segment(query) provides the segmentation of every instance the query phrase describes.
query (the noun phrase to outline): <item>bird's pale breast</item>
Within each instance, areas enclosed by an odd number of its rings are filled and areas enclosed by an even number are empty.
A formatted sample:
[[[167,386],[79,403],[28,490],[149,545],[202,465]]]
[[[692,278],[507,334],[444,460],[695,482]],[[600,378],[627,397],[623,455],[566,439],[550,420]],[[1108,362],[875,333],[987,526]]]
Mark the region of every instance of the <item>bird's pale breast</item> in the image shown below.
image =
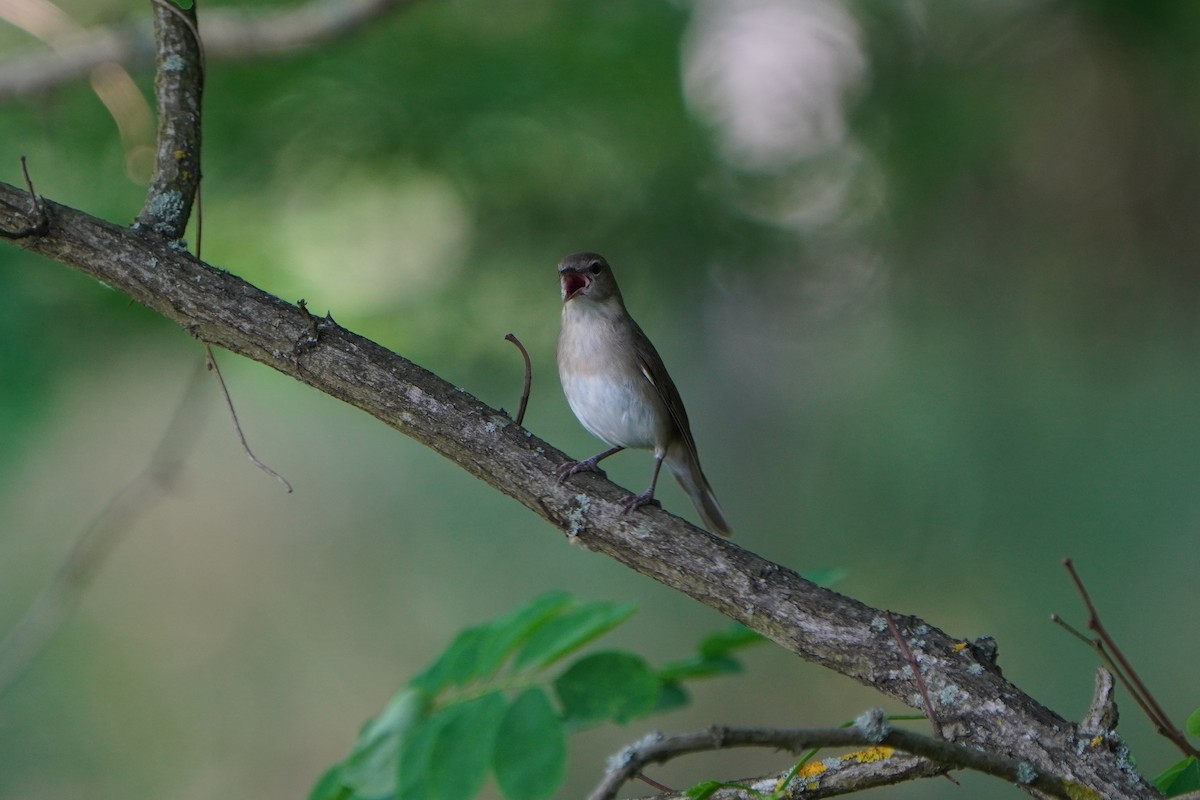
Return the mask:
[[[619,335],[607,319],[584,313],[572,319],[565,316],[563,332],[559,341],[558,365],[564,392],[572,411],[589,432],[610,445],[631,448],[665,448],[669,438],[668,415],[657,394],[632,358],[622,356],[632,351],[619,340]]]

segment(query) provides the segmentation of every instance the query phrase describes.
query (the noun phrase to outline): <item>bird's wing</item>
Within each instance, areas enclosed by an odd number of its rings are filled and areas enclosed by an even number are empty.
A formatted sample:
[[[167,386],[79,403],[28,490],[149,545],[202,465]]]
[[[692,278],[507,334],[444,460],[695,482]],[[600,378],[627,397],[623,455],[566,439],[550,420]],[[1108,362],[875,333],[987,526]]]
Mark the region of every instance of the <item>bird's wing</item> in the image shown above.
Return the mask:
[[[660,356],[642,330],[635,324],[634,346],[638,365],[643,375],[655,390],[671,417],[695,463],[699,463],[696,447],[685,408],[677,388],[670,377]]]

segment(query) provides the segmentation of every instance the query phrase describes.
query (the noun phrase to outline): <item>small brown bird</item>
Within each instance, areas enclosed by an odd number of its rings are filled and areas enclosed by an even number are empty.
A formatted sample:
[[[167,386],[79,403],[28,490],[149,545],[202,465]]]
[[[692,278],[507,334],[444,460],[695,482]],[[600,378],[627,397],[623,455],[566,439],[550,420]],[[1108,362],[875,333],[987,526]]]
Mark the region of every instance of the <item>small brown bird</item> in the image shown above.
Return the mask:
[[[563,299],[562,324],[557,353],[560,378],[569,406],[586,429],[612,447],[590,458],[566,464],[560,471],[561,480],[582,471],[599,471],[598,462],[626,448],[654,449],[655,465],[649,489],[629,500],[624,509],[626,513],[653,502],[659,472],[664,461],[691,499],[706,527],[712,532],[727,537],[733,532],[703,472],[682,400],[657,351],[627,311],[609,264],[598,253],[582,252],[566,256],[558,265]]]

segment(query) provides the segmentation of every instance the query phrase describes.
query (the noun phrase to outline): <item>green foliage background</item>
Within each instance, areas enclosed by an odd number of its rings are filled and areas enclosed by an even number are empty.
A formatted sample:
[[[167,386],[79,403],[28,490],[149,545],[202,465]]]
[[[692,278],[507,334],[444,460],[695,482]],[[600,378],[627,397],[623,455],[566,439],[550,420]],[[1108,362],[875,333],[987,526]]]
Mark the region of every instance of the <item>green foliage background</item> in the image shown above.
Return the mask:
[[[683,92],[681,66],[707,3],[605,2],[425,0],[343,42],[268,63],[212,63],[205,103],[204,258],[284,298],[307,302],[499,406],[516,407],[521,363],[503,334],[519,334],[535,359],[528,428],[580,457],[599,449],[568,413],[555,379],[556,259],[573,250],[598,249],[615,264],[632,311],[659,346],[686,400],[707,470],[744,546],[804,571],[836,564],[850,575],[838,588],[876,605],[919,614],[957,636],[996,635],[1006,676],[1070,719],[1084,713],[1094,658],[1047,622],[1050,611],[1083,618],[1058,559],[1074,555],[1114,633],[1179,720],[1198,705],[1195,676],[1200,454],[1197,254],[1200,250],[1200,5],[1165,1],[797,4],[848,13],[857,29],[865,71],[846,93],[846,134],[799,161],[752,169],[735,160]],[[361,723],[465,626],[560,587],[586,599],[639,602],[643,611],[613,637],[655,664],[675,656],[721,620],[693,603],[565,542],[524,510],[381,425],[262,368],[225,355],[222,364],[255,451],[298,487],[289,497],[244,461],[213,386],[199,440],[176,489],[135,523],[45,657],[0,703],[0,797],[301,796],[343,754]],[[0,268],[0,630],[18,619],[75,535],[146,461],[202,353],[187,335],[84,277],[3,246]],[[135,217],[144,190],[128,178],[116,126],[86,85],[6,106],[0,121],[0,178],[16,184],[24,153],[40,194],[120,222]],[[654,725],[836,724],[878,700],[868,691],[765,647],[747,656],[748,676],[696,689],[694,706]],[[573,739],[566,796],[578,796],[597,777],[605,756],[644,731],[636,722]],[[1177,759],[1123,697],[1123,731],[1150,775]],[[73,0],[62,7],[86,25],[148,14],[141,2]],[[777,757],[741,754],[703,766],[731,777],[781,766]],[[650,458],[625,453],[608,470],[620,484],[641,489]],[[893,797],[948,797],[959,789],[940,783],[894,790]],[[972,797],[1011,797],[1009,788],[967,777]],[[6,57],[39,48],[9,29],[0,35]],[[679,786],[703,778],[687,762],[657,776]],[[686,497],[670,486],[664,505],[690,518]]]

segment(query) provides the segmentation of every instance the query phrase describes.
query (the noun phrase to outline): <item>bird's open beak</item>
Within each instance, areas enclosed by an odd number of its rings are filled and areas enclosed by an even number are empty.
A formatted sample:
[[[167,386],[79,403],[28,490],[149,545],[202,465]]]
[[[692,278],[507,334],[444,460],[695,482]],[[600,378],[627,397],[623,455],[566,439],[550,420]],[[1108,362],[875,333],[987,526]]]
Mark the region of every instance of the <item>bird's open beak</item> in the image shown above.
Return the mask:
[[[588,286],[590,282],[590,278],[582,273],[571,271],[562,271],[561,277],[563,301],[570,299]]]

